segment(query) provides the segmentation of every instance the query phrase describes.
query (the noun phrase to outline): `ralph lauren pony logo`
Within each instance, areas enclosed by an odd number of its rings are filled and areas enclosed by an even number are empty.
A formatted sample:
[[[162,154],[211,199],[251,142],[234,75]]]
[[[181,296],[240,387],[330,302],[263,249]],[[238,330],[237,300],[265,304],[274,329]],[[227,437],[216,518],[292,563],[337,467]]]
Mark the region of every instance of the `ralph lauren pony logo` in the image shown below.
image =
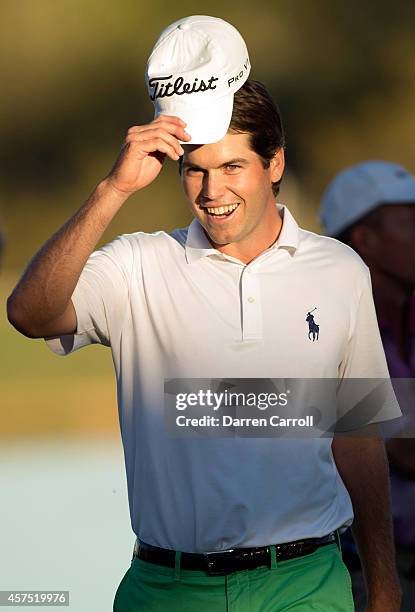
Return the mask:
[[[320,326],[315,322],[314,317],[311,313],[318,309],[317,308],[316,306],[314,309],[308,312],[307,311],[306,323],[307,321],[309,327],[308,338],[313,341],[318,340],[319,336],[319,328]]]

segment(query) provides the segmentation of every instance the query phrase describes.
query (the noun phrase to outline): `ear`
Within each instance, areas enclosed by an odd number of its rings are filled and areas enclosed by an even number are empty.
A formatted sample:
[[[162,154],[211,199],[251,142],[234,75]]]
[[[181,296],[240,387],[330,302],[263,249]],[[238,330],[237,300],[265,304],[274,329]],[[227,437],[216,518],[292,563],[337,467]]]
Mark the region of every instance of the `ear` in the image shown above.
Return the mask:
[[[270,162],[271,179],[273,183],[279,181],[283,175],[285,164],[285,158],[283,146],[276,151],[276,152]]]
[[[363,224],[358,224],[352,228],[350,238],[351,236],[351,246],[360,254],[363,259],[369,259],[377,248],[379,240],[378,233],[368,226],[362,223]]]

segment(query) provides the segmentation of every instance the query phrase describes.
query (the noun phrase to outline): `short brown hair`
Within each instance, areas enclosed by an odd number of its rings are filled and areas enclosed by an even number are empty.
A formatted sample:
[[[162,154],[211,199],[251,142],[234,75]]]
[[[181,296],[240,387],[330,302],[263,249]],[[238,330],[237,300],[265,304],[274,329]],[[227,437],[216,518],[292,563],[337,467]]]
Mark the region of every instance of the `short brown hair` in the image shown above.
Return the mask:
[[[268,168],[273,157],[280,148],[285,148],[285,135],[280,112],[278,106],[268,92],[263,83],[253,80],[247,80],[244,84],[234,95],[232,116],[228,130],[235,133],[246,133],[250,135],[250,147],[260,158],[264,168]],[[271,186],[275,197],[278,193],[282,178]],[[182,169],[183,157],[179,157],[179,173]]]
[[[264,168],[268,168],[272,158],[280,148],[285,148],[285,134],[279,109],[262,82],[252,80],[248,80],[234,95],[233,111],[229,130],[236,133],[248,133],[250,137],[250,145],[253,151],[261,158]],[[281,179],[272,186],[274,195],[278,195]]]

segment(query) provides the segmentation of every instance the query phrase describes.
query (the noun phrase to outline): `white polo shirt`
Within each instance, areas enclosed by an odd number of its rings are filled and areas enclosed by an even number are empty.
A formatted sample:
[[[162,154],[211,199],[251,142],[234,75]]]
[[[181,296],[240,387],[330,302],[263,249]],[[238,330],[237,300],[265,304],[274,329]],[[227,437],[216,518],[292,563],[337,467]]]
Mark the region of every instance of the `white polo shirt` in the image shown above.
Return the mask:
[[[385,378],[389,377],[376,319],[368,269],[355,252],[338,241],[300,229],[286,207],[278,206],[284,222],[278,241],[247,265],[212,248],[197,220],[188,227],[169,234],[162,231],[151,234],[139,232],[122,236],[90,255],[72,297],[79,322],[76,335],[46,340],[51,349],[62,356],[89,344],[100,343],[111,347],[117,382],[120,425],[124,450],[132,527],[137,536],[152,545],[189,552],[202,552],[281,543],[308,537],[318,537],[351,523],[353,514],[350,498],[333,461],[330,438],[299,439],[218,437],[180,438],[169,435],[164,426],[164,380],[174,378]],[[401,414],[396,402],[383,405],[371,422],[393,419]],[[318,340],[310,337],[306,316],[312,309],[316,324],[320,325]]]

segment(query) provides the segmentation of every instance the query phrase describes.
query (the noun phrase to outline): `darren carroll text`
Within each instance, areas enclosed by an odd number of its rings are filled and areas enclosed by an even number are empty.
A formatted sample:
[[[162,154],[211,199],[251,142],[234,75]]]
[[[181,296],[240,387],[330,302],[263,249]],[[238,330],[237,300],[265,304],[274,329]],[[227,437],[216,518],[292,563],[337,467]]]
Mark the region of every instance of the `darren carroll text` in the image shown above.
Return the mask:
[[[259,427],[314,427],[313,418],[312,414],[302,418],[282,418],[277,415],[273,415],[269,417],[253,418],[236,418],[229,415],[223,415],[221,418],[208,415],[196,418],[187,417],[183,415],[176,416],[176,425],[180,427]]]

